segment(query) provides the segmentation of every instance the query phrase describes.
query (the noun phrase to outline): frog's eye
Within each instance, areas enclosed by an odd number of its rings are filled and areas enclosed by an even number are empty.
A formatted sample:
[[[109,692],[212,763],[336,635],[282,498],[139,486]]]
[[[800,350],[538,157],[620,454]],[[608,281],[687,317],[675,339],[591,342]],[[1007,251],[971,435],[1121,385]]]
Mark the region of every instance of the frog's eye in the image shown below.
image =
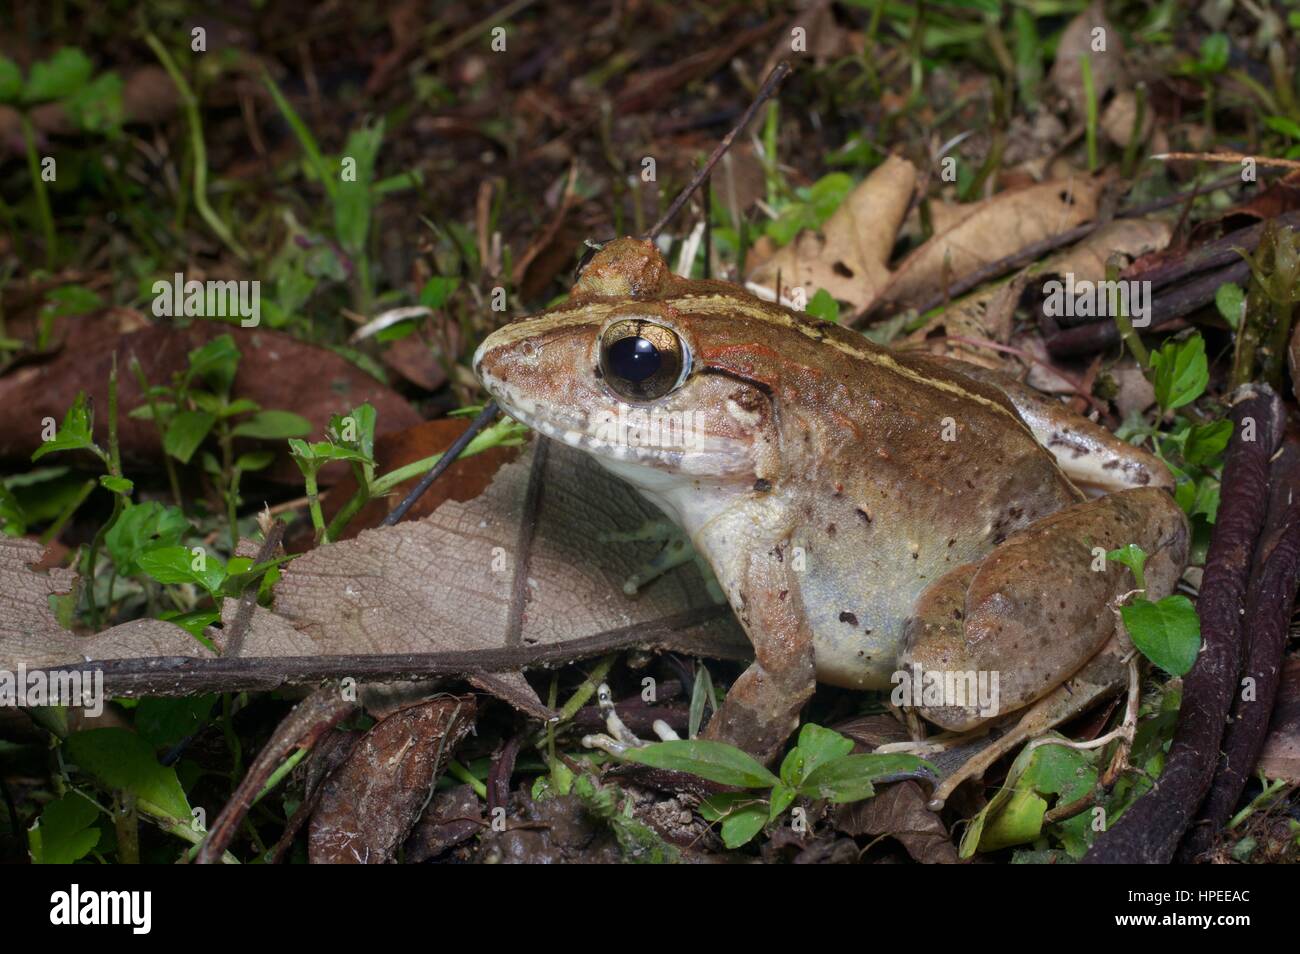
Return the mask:
[[[687,358],[686,349],[677,334],[669,328],[638,319],[617,321],[608,327],[602,335],[600,349],[600,368],[604,379],[615,392],[630,400],[653,400],[668,394],[680,383]]]

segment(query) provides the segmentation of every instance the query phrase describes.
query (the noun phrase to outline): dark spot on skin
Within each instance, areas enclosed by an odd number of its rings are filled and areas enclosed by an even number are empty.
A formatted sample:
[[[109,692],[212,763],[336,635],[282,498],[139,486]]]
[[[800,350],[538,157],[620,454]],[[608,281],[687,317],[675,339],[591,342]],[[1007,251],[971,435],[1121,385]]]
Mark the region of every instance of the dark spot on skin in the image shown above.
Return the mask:
[[[919,553],[915,551],[912,554],[912,559],[914,560],[918,560],[919,558]]]
[[[755,481],[753,488],[754,491],[760,493],[765,493],[771,490],[771,483],[766,479],[760,478]]]
[[[598,380],[603,379],[603,374],[602,370],[598,364],[593,370],[594,377]]]
[[[950,538],[948,541],[947,546],[950,548],[954,546],[956,542],[955,538]]]
[[[839,621],[843,622],[855,627],[859,624],[856,615],[847,611],[842,611],[839,615]]]
[[[856,512],[861,519],[869,526],[872,522],[872,517],[867,511],[861,508],[857,508]]]
[[[836,526],[833,522],[827,526],[826,531],[829,537],[834,537],[836,533]]]
[[[843,485],[840,483],[836,483],[833,487],[833,496],[837,497],[843,495]]]
[[[837,261],[832,265],[832,270],[837,274],[845,278],[849,278],[850,279],[854,277],[853,271],[841,261]]]
[[[959,621],[963,619],[963,612],[959,609],[954,609],[952,614],[954,619]]]
[[[788,590],[781,590],[778,595],[778,599],[783,602],[788,596]]]

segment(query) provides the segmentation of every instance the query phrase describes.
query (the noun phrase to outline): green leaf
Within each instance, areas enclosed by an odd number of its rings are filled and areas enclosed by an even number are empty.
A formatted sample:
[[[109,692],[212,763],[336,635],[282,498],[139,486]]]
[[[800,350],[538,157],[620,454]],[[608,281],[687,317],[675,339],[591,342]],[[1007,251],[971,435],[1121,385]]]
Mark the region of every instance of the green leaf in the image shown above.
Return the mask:
[[[31,520],[25,512],[19,500],[4,484],[0,482],[0,526],[6,535],[15,537],[24,535]]]
[[[101,309],[104,305],[101,296],[92,290],[80,285],[63,285],[46,293],[42,313],[56,317],[67,316],[79,316]]]
[[[811,186],[808,192],[809,202],[813,208],[818,226],[825,222],[839,207],[857,184],[851,176],[842,172],[833,172],[824,176]]]
[[[848,755],[852,752],[854,742],[841,734],[809,722],[801,728],[796,746],[788,752],[780,767],[780,778],[784,785],[797,790],[811,773],[825,764]]]
[[[266,468],[274,461],[276,454],[272,451],[258,451],[239,455],[235,463],[235,468],[241,471],[248,472],[256,471]]]
[[[167,453],[182,463],[188,463],[194,453],[214,426],[216,418],[211,412],[186,410],[175,414],[168,424],[163,441],[164,448]]]
[[[783,812],[787,809],[797,796],[799,792],[782,782],[773,787],[771,791],[768,815],[768,820],[773,821]]]
[[[64,46],[49,59],[33,64],[22,94],[23,102],[30,104],[61,99],[70,96],[87,83],[93,71],[91,61],[78,49]]]
[[[1144,550],[1135,544],[1129,544],[1124,547],[1109,551],[1106,555],[1108,560],[1127,566],[1132,572],[1138,588],[1145,589],[1144,568],[1148,556]]]
[[[112,134],[119,130],[124,119],[123,82],[115,72],[105,72],[75,92],[65,103],[68,113],[80,129],[91,133]]]
[[[126,478],[110,475],[102,475],[99,479],[99,483],[104,487],[112,492],[125,496],[130,496],[133,490],[133,482]]]
[[[217,555],[204,553],[201,566],[196,566],[200,559],[189,548],[182,546],[171,546],[152,549],[141,554],[138,559],[138,564],[143,571],[158,582],[173,584],[196,584],[214,596],[218,593],[226,574],[225,566]]]
[[[179,626],[200,642],[210,647],[210,641],[204,636],[204,629],[221,619],[220,612],[209,610],[198,610],[184,613],[173,611],[161,613],[159,618]]]
[[[433,310],[441,309],[450,297],[458,288],[460,281],[457,277],[434,276],[427,281],[421,291],[419,297],[420,304]]]
[[[1199,618],[1191,601],[1183,595],[1170,595],[1156,602],[1140,599],[1120,608],[1120,612],[1125,626],[1135,646],[1158,667],[1175,676],[1183,676],[1192,669],[1201,645]]]
[[[1206,73],[1218,73],[1223,71],[1228,64],[1230,55],[1230,41],[1228,36],[1221,32],[1215,32],[1205,37],[1201,44],[1199,66]]]
[[[818,289],[808,302],[805,310],[807,314],[832,323],[838,322],[840,311],[839,303],[831,294],[824,289]]]
[[[64,741],[64,749],[68,759],[110,789],[129,792],[135,795],[139,809],[158,818],[189,824],[191,817],[190,805],[173,768],[159,765],[149,744],[138,735],[121,728],[103,728],[74,733]]]
[[[364,255],[371,220],[372,190],[375,162],[384,134],[384,123],[382,119],[372,126],[354,130],[348,135],[340,162],[350,160],[348,168],[354,167],[355,177],[341,178],[337,184],[334,205],[334,219],[336,235],[341,246],[353,257]]]
[[[1157,401],[1164,410],[1171,410],[1191,403],[1204,391],[1209,379],[1204,339],[1198,334],[1180,342],[1168,342],[1151,355],[1152,371],[1152,381]]]
[[[156,749],[173,745],[198,732],[206,722],[218,697],[209,694],[189,697],[148,697],[141,699],[135,710],[133,723],[137,733]]]
[[[624,756],[626,760],[662,769],[685,772],[722,784],[748,788],[767,788],[775,785],[780,780],[759,762],[742,750],[732,745],[717,741],[696,739],[661,742],[629,750]]]
[[[1240,285],[1229,282],[1219,286],[1215,294],[1215,303],[1218,311],[1231,328],[1236,329],[1244,315],[1245,303],[1245,294]]]
[[[1190,465],[1195,466],[1204,465],[1222,453],[1226,447],[1233,431],[1232,420],[1223,419],[1206,424],[1193,425],[1189,431],[1183,452],[1184,459]]]
[[[240,361],[240,353],[231,335],[227,333],[220,335],[198,348],[191,351],[188,356],[190,377],[197,377],[205,381],[220,394],[228,395]]]
[[[154,500],[140,504],[128,504],[105,535],[105,545],[120,576],[132,576],[140,571],[138,557],[147,550],[178,546],[190,528],[190,523],[180,508],[164,505]]]
[[[33,862],[37,864],[71,864],[86,856],[99,843],[100,831],[95,825],[100,811],[91,800],[77,792],[70,791],[45,806],[38,821],[28,832],[29,846]]]
[[[1272,115],[1263,117],[1264,124],[1269,128],[1293,139],[1300,140],[1300,123],[1285,116]]]
[[[14,61],[4,56],[0,56],[0,103],[12,103],[18,98],[22,87],[22,79],[20,71]]]
[[[823,764],[809,774],[799,789],[800,794],[817,799],[827,799],[836,804],[860,800],[872,796],[874,792],[873,782],[886,776],[903,775],[926,771],[935,772],[933,766],[916,756],[896,754],[873,754],[867,753],[840,757]]]
[[[43,443],[32,456],[33,462],[51,452],[85,449],[92,446],[92,435],[93,419],[85,392],[79,392],[72,406],[66,414],[62,426],[58,428],[54,438]]]
[[[724,844],[728,849],[738,849],[754,838],[762,829],[768,818],[768,811],[763,807],[759,806],[739,810],[729,815],[722,823],[721,833]]]
[[[304,418],[293,412],[278,410],[265,410],[257,413],[251,418],[236,425],[231,432],[236,436],[266,439],[284,439],[304,436],[310,433],[312,424]]]

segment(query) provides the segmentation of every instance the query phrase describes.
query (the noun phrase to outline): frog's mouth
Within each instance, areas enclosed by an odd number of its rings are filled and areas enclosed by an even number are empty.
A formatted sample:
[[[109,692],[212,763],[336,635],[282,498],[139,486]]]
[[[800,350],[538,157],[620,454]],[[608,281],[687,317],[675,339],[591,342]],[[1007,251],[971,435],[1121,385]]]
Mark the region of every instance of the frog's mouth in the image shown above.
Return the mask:
[[[499,379],[480,367],[479,375],[485,387],[507,414],[546,436],[610,462],[647,467],[682,475],[718,477],[749,474],[753,467],[746,445],[734,439],[708,433],[695,413],[612,401],[592,408],[548,402]]]

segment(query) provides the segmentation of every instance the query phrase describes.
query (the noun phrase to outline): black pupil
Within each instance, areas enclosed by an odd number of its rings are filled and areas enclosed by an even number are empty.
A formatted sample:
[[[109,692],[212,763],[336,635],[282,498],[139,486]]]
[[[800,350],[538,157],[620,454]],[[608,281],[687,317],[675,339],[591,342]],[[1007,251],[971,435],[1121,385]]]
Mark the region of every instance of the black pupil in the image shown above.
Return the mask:
[[[643,382],[659,371],[663,361],[660,352],[650,340],[639,336],[630,336],[621,339],[610,346],[608,353],[608,366],[613,373],[626,380],[635,383]]]

